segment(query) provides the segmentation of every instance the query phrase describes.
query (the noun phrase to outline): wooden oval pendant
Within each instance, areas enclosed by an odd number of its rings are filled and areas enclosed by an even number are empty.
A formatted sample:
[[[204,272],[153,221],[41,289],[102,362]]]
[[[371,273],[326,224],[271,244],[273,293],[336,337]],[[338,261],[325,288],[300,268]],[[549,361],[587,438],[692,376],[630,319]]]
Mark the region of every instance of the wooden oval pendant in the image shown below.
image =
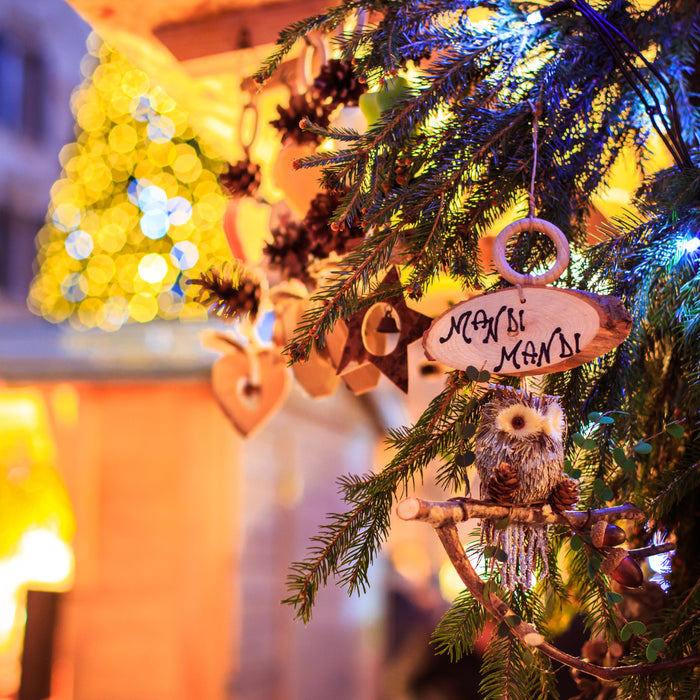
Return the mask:
[[[463,369],[470,365],[497,374],[515,376],[536,375],[573,368],[604,354],[621,343],[631,331],[632,319],[618,298],[579,291],[549,287],[525,287],[524,289],[510,288],[475,297],[455,305],[434,320],[422,340],[427,357],[456,369]]]

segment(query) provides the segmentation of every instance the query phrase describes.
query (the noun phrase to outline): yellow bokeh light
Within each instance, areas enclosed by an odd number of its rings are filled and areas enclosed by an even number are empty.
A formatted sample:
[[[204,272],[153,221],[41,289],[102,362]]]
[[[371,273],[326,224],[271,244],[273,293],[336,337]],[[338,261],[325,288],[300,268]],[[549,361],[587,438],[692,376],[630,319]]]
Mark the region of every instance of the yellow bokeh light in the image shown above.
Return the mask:
[[[391,556],[392,562],[396,570],[406,579],[417,585],[421,585],[425,584],[429,581],[431,574],[431,564],[429,554],[423,545],[415,541],[405,541],[397,544],[394,549]]]
[[[99,129],[105,124],[105,114],[96,104],[88,102],[84,104],[77,110],[76,117],[79,126],[87,131],[91,131]]]
[[[168,265],[164,258],[156,253],[145,255],[141,260],[138,266],[139,274],[143,280],[151,284],[157,284],[161,282],[167,273],[168,269]]]
[[[177,157],[173,164],[173,168],[180,180],[187,183],[192,182],[198,178],[201,172],[202,168],[200,160],[194,155],[184,154]]]
[[[119,153],[127,153],[135,148],[137,141],[137,133],[133,126],[129,124],[121,124],[114,127],[109,134],[109,144],[111,148]]]
[[[150,79],[143,71],[136,69],[132,69],[125,74],[121,82],[121,87],[125,93],[127,95],[132,98],[147,92],[150,86]]]
[[[150,321],[154,319],[158,311],[158,305],[156,299],[151,295],[144,293],[139,293],[134,296],[129,303],[129,311],[132,318],[141,323]]]
[[[461,579],[451,563],[447,560],[440,568],[438,574],[438,580],[440,592],[443,598],[449,603],[453,601],[465,587]]]
[[[81,219],[81,211],[72,201],[59,205],[55,208],[53,216],[53,221],[56,226],[62,230],[67,231],[75,229],[79,226]]]

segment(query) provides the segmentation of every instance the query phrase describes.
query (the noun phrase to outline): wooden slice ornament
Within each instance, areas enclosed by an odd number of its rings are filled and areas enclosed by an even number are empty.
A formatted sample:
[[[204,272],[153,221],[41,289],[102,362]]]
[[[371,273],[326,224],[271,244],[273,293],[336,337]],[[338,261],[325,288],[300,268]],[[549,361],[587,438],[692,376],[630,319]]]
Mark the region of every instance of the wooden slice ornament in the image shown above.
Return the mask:
[[[570,262],[568,240],[556,226],[542,219],[528,218],[513,222],[499,233],[493,247],[494,264],[501,277],[516,286],[473,297],[452,307],[434,320],[422,339],[426,357],[453,368],[462,369],[471,365],[495,374],[514,376],[529,376],[571,369],[603,355],[623,342],[631,330],[632,318],[618,298],[581,291],[546,286],[561,275]],[[514,271],[506,260],[505,251],[508,240],[521,231],[540,231],[550,237],[556,245],[557,256],[553,267],[543,274],[531,276]]]

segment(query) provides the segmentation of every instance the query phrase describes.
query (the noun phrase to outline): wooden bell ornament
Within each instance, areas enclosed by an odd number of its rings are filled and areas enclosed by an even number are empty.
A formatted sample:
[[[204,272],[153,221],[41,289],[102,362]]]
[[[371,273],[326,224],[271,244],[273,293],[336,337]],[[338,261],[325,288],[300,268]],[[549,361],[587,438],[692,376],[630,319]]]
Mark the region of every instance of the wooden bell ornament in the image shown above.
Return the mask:
[[[561,275],[569,264],[569,246],[566,237],[556,226],[542,219],[526,218],[512,223],[499,233],[493,247],[493,260],[498,274],[515,286],[473,297],[455,305],[435,319],[422,340],[426,357],[460,370],[471,365],[495,374],[514,376],[536,375],[571,369],[603,355],[623,342],[631,330],[632,318],[618,298],[581,291],[547,286]],[[540,231],[550,237],[556,245],[557,256],[552,268],[540,275],[521,274],[512,269],[505,257],[506,243],[515,235],[524,231]]]

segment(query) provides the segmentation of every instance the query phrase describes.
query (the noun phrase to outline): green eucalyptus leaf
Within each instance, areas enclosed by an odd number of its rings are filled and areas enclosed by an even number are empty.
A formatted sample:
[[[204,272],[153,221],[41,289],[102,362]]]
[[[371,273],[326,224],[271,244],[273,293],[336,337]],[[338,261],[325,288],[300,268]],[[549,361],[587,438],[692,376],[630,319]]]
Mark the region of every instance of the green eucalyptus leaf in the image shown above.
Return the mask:
[[[598,498],[602,497],[606,485],[601,478],[596,478],[593,483],[593,491],[594,495]]]
[[[598,422],[600,419],[602,415],[600,412],[597,412],[593,411],[595,412],[590,412],[588,415],[588,420],[592,422]]]
[[[483,383],[484,383],[488,382],[491,378],[491,374],[487,370],[483,370],[479,372],[476,382],[477,381]]]
[[[497,548],[494,554],[495,559],[500,562],[504,563],[508,561],[508,556],[504,550],[499,548]]]
[[[486,546],[485,546],[483,551],[484,557],[488,559],[493,557],[496,551],[496,547],[493,545],[488,545]]]
[[[514,614],[508,614],[504,619],[504,621],[509,627],[514,628],[518,626],[522,621],[522,620],[518,615]]]
[[[616,464],[621,465],[627,460],[627,455],[625,450],[621,447],[617,447],[613,449],[612,454],[614,460]]]
[[[597,441],[591,438],[586,438],[581,445],[582,449],[591,451],[597,449],[598,445]]]
[[[630,624],[625,624],[622,628],[620,632],[620,637],[622,641],[628,641],[631,637],[632,635],[632,631],[629,625]]]
[[[671,436],[675,438],[682,438],[685,433],[683,426],[679,424],[671,424],[666,427],[666,432]]]
[[[496,632],[497,636],[504,638],[510,636],[510,628],[506,622],[502,621],[496,628]]]
[[[635,471],[636,465],[634,461],[630,459],[626,459],[620,466],[623,472],[631,473]]]
[[[603,416],[599,419],[598,423],[605,425],[609,425],[614,423],[614,419],[610,416]]]
[[[474,382],[478,381],[479,376],[480,372],[476,367],[470,365],[466,367],[465,372],[466,376],[470,381]]]
[[[611,501],[615,495],[610,487],[606,485],[604,489],[601,497],[603,501]]]
[[[628,623],[630,628],[634,634],[639,635],[646,633],[646,626],[643,622],[639,621],[632,621]]]
[[[576,468],[577,469],[572,469],[569,475],[572,479],[579,479],[582,473],[580,469]]]
[[[652,446],[649,444],[644,442],[640,442],[633,448],[635,452],[642,455],[646,455],[650,454],[652,450]]]
[[[466,423],[462,425],[462,429],[461,433],[464,440],[468,440],[473,437],[476,432],[477,427],[476,424],[470,423]]]
[[[658,656],[658,650],[648,645],[646,649],[646,657],[649,662],[652,663],[656,661]]]
[[[455,462],[458,466],[463,467],[467,467],[471,465],[475,460],[475,453],[470,450],[466,450],[466,451],[455,456]]]
[[[580,551],[583,547],[583,542],[579,535],[574,535],[569,539],[569,544],[570,548],[574,551]]]
[[[616,592],[612,591],[608,591],[606,595],[608,600],[611,605],[621,603],[623,600],[623,596]]]
[[[495,521],[493,525],[495,529],[501,530],[506,528],[509,524],[510,520],[509,516],[503,516],[505,517],[499,519]]]
[[[661,638],[654,638],[649,642],[649,646],[653,648],[658,651],[664,650],[665,646],[665,640]]]
[[[578,446],[582,446],[585,441],[585,440],[584,436],[579,432],[577,432],[572,435],[572,439],[574,443]]]

